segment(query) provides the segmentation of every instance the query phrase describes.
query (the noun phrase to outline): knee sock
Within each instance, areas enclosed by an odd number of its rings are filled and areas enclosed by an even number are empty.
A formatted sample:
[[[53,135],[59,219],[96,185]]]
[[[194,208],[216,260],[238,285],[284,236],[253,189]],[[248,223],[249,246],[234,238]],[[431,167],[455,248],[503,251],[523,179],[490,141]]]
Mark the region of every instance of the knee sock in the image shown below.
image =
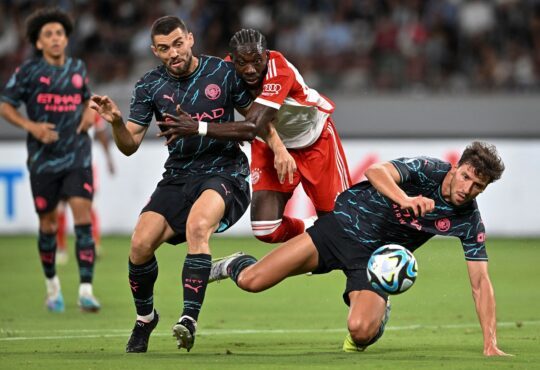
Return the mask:
[[[85,225],[76,225],[75,230],[76,242],[75,240],[76,251],[76,255],[79,267],[80,283],[92,283],[95,259],[95,246],[91,231],[91,224]]]
[[[153,288],[158,275],[158,264],[154,255],[151,260],[140,265],[136,265],[129,261],[128,260],[129,276],[129,281],[138,317],[139,316],[145,316],[150,315],[153,311]]]
[[[237,280],[242,270],[256,263],[257,259],[252,256],[248,255],[243,255],[236,258],[230,262],[227,268],[228,273],[230,278],[238,285]]]
[[[38,239],[38,248],[43,269],[45,276],[49,279],[53,278],[56,274],[55,265],[55,257],[57,245],[56,242],[56,233],[44,233],[40,229]]]
[[[211,266],[211,255],[207,254],[188,254],[185,259],[185,260],[182,272],[182,280],[184,304],[182,316],[185,315],[189,316],[195,320],[197,320],[203,303],[206,289],[208,282]]]
[[[269,243],[277,243],[284,242],[304,232],[305,226],[304,221],[300,219],[283,216],[281,220],[265,221],[252,221],[251,223],[254,236],[261,241]]]

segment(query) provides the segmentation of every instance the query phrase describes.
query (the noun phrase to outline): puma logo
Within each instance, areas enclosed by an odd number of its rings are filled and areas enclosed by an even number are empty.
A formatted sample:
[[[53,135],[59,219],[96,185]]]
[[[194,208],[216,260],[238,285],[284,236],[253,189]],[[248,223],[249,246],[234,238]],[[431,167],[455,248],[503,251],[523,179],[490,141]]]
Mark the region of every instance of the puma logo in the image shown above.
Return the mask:
[[[91,185],[87,183],[84,183],[83,186],[83,188],[89,192],[90,193],[94,192],[93,191],[93,189]]]
[[[139,284],[136,282],[130,279],[129,280],[130,286],[132,291],[134,292],[138,292],[137,291],[139,287]]]
[[[194,291],[198,294],[199,293],[199,289],[203,287],[204,286],[200,285],[196,287],[195,287],[191,285],[186,283],[185,285],[184,283],[184,287],[190,289]]]
[[[169,100],[174,104],[174,92],[171,96],[164,94],[163,93],[163,98]]]
[[[231,193],[222,182],[221,185],[223,188],[225,192],[225,196],[226,196]]]
[[[80,261],[85,261],[89,263],[93,263],[94,261],[94,253],[92,250],[84,251],[86,250],[81,250],[79,253],[79,257]]]
[[[39,78],[39,82],[40,82],[49,86],[51,82],[50,77],[42,76]]]

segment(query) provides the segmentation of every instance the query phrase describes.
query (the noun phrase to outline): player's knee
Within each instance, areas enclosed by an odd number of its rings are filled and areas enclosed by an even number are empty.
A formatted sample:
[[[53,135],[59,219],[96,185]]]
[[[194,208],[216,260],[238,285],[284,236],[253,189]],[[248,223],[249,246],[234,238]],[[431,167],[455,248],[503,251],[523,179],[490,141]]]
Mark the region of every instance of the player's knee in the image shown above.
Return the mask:
[[[352,338],[355,343],[360,344],[365,344],[369,343],[372,338],[377,334],[380,325],[380,321],[374,321],[366,320],[362,318],[348,318],[348,328]]]
[[[192,218],[194,219],[189,219],[186,225],[186,233],[188,240],[196,241],[199,242],[207,239],[210,233],[211,226],[207,220],[202,218]]]
[[[144,239],[134,234],[131,240],[130,259],[132,263],[137,264],[141,264],[148,261],[152,258],[154,252],[151,243]]]

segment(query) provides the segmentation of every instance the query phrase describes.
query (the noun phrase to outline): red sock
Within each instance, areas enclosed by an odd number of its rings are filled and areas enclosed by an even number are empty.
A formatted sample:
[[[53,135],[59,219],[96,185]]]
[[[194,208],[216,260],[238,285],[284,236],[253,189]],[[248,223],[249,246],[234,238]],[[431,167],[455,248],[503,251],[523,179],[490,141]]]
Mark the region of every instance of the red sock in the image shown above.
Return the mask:
[[[57,212],[57,220],[58,228],[56,236],[57,242],[57,249],[60,250],[65,251],[66,249],[66,215],[65,210],[61,210]]]
[[[304,232],[304,222],[300,219],[283,216],[282,220],[266,221],[252,221],[252,229],[256,238],[264,242],[271,243],[277,243],[284,242]]]
[[[100,244],[100,224],[98,215],[96,211],[92,208],[91,211],[91,216],[92,232],[92,236],[94,240],[94,242],[97,248],[99,248]]]

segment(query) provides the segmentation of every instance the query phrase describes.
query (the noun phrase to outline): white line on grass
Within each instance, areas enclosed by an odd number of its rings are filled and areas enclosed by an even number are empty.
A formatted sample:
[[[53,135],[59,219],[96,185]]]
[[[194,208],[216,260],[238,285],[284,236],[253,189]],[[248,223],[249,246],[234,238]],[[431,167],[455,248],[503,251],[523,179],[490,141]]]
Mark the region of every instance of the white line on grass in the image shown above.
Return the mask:
[[[11,330],[0,328],[0,336],[8,336],[4,338],[0,338],[0,342],[5,341],[59,340],[74,339],[108,338],[125,337],[129,335],[129,330],[121,329],[110,329],[106,330],[96,329],[50,330]],[[332,328],[327,329],[212,329],[201,330],[198,335],[232,335],[267,334],[301,334],[346,332],[346,328],[332,329]],[[425,325],[393,326],[389,326],[385,329],[389,331],[414,330],[425,329],[431,330],[444,329],[475,329],[480,327],[478,323],[470,324]],[[532,325],[540,325],[540,321],[521,321],[517,322],[501,322],[497,323],[497,327],[514,327]],[[25,334],[41,333],[39,332],[57,333],[64,335],[28,336],[19,336]],[[161,331],[153,334],[153,336],[172,336],[169,332],[166,333]],[[69,334],[71,333],[87,333],[85,334]]]

